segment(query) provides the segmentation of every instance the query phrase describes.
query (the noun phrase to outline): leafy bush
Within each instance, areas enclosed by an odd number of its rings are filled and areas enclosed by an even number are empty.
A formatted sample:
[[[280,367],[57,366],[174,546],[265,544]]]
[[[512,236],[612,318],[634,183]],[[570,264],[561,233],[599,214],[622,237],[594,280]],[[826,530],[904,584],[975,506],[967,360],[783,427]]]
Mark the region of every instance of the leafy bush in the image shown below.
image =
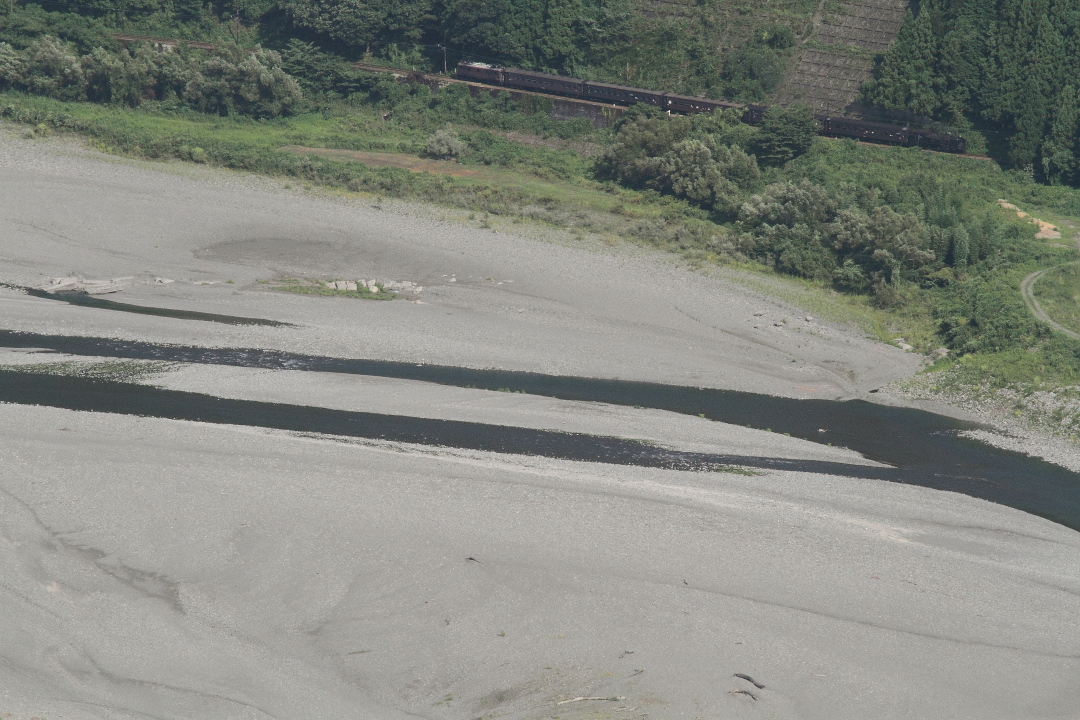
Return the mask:
[[[431,157],[446,159],[459,157],[466,151],[467,146],[456,133],[448,129],[440,129],[427,139],[424,151]]]
[[[636,105],[620,120],[616,143],[597,160],[596,169],[598,176],[615,180],[630,187],[647,188],[684,199],[697,206],[728,215],[735,213],[746,190],[756,184],[760,177],[756,161],[739,147],[721,144],[713,134],[696,132],[692,119],[681,117],[669,117],[652,108]]]
[[[64,100],[80,100],[136,106],[149,99],[173,99],[207,112],[226,114],[236,113],[258,117],[272,117],[291,113],[302,100],[299,84],[282,69],[279,54],[259,48],[250,53],[234,46],[223,48],[208,57],[185,48],[160,54],[145,46],[113,53],[100,47],[79,58],[67,44],[49,36],[42,36],[20,51],[5,43],[0,43],[0,88],[12,88]]]
[[[185,101],[203,111],[225,115],[235,113],[259,117],[271,117],[290,114],[303,98],[298,83],[282,69],[280,54],[259,48],[250,53],[234,46],[225,49],[205,60],[185,89]]]
[[[18,51],[24,49],[37,40],[48,35],[71,45],[77,54],[86,54],[99,47],[109,50],[117,50],[119,45],[109,32],[109,28],[100,20],[70,12],[48,12],[35,4],[19,6],[18,11],[4,16],[0,23],[0,42],[6,42]]]

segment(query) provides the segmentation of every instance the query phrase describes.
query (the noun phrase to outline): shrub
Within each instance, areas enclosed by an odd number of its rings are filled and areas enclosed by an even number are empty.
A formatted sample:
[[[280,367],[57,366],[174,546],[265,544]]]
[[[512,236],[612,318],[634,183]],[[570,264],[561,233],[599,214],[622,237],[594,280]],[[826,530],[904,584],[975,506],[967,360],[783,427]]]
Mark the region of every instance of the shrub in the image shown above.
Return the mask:
[[[446,159],[459,157],[466,151],[467,146],[456,133],[448,129],[440,129],[428,138],[425,147],[426,154],[432,157]]]
[[[272,117],[291,113],[301,102],[302,96],[298,83],[282,69],[278,53],[257,48],[253,53],[234,46],[224,48],[209,57],[186,48],[159,54],[147,46],[111,52],[100,47],[79,58],[68,45],[49,35],[35,40],[22,52],[0,42],[0,87],[8,87],[64,100],[80,100],[136,106],[146,99],[177,99],[206,112],[225,114],[237,113],[257,117]]]
[[[281,57],[278,53],[259,48],[250,54],[236,46],[226,49],[204,61],[196,75],[188,83],[185,89],[186,101],[201,110],[224,115],[237,113],[258,117],[272,117],[289,114],[303,98],[298,83],[281,68]]]

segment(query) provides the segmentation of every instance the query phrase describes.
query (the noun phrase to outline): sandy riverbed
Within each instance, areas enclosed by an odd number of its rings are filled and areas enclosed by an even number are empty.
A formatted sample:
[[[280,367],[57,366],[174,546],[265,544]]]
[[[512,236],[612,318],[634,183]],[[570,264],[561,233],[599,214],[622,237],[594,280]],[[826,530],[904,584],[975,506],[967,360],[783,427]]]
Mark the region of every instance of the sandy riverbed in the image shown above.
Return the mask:
[[[368,442],[341,442],[268,431],[0,404],[0,712],[19,718],[163,717],[692,718],[1066,717],[1080,705],[1080,535],[1042,519],[969,497],[877,481],[796,473],[696,474]],[[560,242],[466,226],[448,212],[286,190],[279,182],[190,166],[154,165],[107,158],[62,141],[27,141],[0,125],[0,282],[37,286],[54,276],[132,278],[114,300],[284,321],[291,327],[241,327],[76,307],[0,289],[2,328],[204,345],[275,348],[306,353],[653,381],[827,399],[856,397],[918,370],[919,359],[719,277],[703,277],[646,251]],[[698,451],[865,463],[848,450],[668,413],[372,378],[187,366],[151,382],[228,397],[633,437]],[[407,279],[425,287],[420,301],[377,302],[274,293],[259,281],[282,276]],[[27,363],[26,354],[5,353],[0,363]],[[766,686],[761,690],[732,674],[745,673]]]

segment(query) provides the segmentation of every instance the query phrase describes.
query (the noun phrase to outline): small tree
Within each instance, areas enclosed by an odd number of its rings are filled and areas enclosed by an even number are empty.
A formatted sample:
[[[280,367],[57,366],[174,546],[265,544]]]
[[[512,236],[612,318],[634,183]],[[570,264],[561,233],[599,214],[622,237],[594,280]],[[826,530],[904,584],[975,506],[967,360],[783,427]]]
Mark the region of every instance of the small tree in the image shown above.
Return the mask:
[[[752,150],[761,164],[782,165],[806,152],[811,146],[818,129],[818,125],[811,108],[805,105],[793,105],[785,108],[772,108],[766,113],[762,126],[755,139]]]
[[[466,151],[467,146],[456,133],[448,129],[440,129],[428,138],[425,148],[426,153],[430,156],[443,159],[459,157]]]

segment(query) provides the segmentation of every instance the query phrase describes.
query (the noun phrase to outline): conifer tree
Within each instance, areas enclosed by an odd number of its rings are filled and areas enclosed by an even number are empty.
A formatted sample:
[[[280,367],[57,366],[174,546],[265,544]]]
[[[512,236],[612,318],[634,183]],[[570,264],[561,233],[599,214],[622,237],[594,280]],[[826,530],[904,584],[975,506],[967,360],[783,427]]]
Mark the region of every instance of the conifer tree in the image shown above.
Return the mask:
[[[914,19],[909,10],[896,41],[892,44],[887,52],[877,79],[871,83],[868,94],[871,101],[889,109],[908,109],[921,114],[932,114],[940,104],[936,90],[942,83],[936,78],[935,65],[938,48],[932,25],[933,8],[928,3]]]
[[[1057,95],[1062,81],[1060,71],[1065,59],[1061,37],[1045,14],[1038,19],[1030,47],[1022,66],[1021,81],[1016,88],[1017,97],[1013,100],[1015,133],[1012,139],[1010,153],[1014,162],[1023,166],[1034,161],[1046,131],[1052,103]]]
[[[1080,181],[1080,163],[1077,158],[1078,142],[1078,134],[1080,123],[1080,97],[1075,86],[1070,84],[1062,92],[1059,97],[1059,103],[1052,122],[1050,136],[1042,148],[1042,159],[1043,173],[1049,181],[1073,183]]]

